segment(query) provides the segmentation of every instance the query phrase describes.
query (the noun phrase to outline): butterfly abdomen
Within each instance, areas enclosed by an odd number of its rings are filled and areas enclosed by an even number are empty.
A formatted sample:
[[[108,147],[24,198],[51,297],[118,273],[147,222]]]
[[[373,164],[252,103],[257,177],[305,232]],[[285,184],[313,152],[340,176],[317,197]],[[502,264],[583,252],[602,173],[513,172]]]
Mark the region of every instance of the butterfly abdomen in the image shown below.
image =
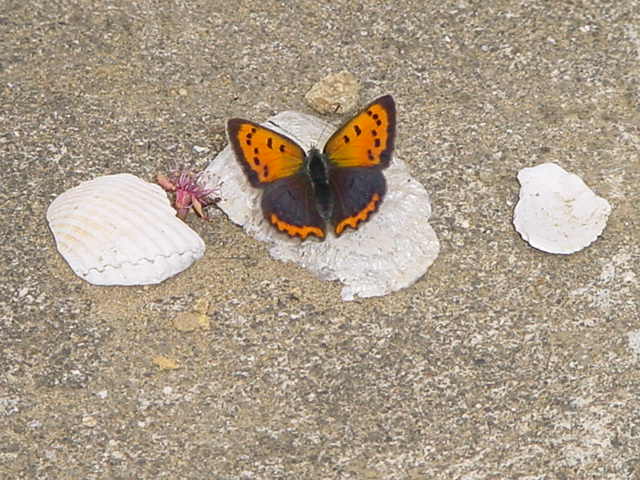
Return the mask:
[[[323,218],[328,219],[331,217],[332,203],[331,192],[329,182],[329,173],[326,159],[320,151],[315,148],[311,148],[305,160],[306,167],[308,174],[311,179],[318,208]]]

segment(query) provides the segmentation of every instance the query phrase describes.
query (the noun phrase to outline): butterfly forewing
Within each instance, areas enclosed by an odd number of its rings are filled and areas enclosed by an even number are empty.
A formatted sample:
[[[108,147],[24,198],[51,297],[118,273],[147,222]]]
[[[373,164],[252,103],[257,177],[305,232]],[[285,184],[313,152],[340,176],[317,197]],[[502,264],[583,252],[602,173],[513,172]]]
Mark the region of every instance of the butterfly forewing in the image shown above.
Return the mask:
[[[237,159],[254,187],[262,187],[270,182],[296,174],[302,169],[305,156],[304,150],[292,140],[270,129],[250,121],[239,119],[231,119],[228,123],[228,129],[229,137]]]
[[[389,94],[375,100],[354,117],[341,126],[329,139],[324,148],[324,152],[332,166],[339,167],[369,167],[378,166],[385,168],[389,164],[394,145],[395,131],[395,104],[393,99]]]

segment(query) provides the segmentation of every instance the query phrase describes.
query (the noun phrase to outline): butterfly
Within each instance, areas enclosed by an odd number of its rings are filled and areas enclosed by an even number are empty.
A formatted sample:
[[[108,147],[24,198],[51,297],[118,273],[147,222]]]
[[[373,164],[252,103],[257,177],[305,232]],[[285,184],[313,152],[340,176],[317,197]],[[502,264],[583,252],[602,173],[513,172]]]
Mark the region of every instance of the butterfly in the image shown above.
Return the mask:
[[[375,100],[336,130],[326,143],[322,151],[314,147],[307,152],[292,139],[271,129],[250,121],[236,118],[229,120],[227,125],[228,135],[236,158],[252,186],[263,190],[261,204],[265,219],[279,231],[304,240],[311,235],[324,240],[327,234],[327,223],[331,223],[335,235],[339,236],[348,228],[357,229],[378,210],[386,192],[386,181],[382,171],[390,163],[394,145],[396,123],[394,99],[389,94]]]

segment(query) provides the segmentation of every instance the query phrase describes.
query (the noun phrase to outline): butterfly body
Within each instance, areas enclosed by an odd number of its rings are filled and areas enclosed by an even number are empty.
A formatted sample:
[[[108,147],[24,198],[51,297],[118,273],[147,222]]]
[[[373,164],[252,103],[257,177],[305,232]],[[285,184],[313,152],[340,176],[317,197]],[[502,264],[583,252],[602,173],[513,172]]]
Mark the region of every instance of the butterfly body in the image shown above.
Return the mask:
[[[356,229],[378,209],[386,192],[386,182],[381,170],[388,166],[393,149],[395,133],[395,105],[391,96],[384,96],[374,101],[353,118],[341,126],[329,139],[322,150],[311,148],[307,153],[293,140],[268,128],[246,120],[234,119],[228,121],[229,138],[236,157],[252,186],[263,189],[261,205],[265,217],[276,229],[293,237],[304,239],[311,235],[321,239],[326,238],[326,223],[332,224],[335,235],[339,236],[348,228]]]
[[[330,186],[330,174],[329,165],[326,156],[321,153],[317,148],[314,147],[309,150],[305,159],[305,169],[313,185],[316,202],[320,215],[328,222],[333,205],[332,198],[332,194]]]

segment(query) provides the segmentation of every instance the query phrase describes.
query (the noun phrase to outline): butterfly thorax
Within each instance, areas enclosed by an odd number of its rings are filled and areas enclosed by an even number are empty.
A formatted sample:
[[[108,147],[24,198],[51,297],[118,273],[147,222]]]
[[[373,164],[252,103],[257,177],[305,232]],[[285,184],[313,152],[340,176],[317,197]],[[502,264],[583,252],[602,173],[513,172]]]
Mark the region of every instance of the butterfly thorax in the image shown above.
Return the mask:
[[[329,184],[329,173],[326,158],[317,148],[311,148],[308,153],[305,160],[305,168],[312,182],[313,187],[318,208],[323,218],[328,219],[331,215],[331,192]]]

